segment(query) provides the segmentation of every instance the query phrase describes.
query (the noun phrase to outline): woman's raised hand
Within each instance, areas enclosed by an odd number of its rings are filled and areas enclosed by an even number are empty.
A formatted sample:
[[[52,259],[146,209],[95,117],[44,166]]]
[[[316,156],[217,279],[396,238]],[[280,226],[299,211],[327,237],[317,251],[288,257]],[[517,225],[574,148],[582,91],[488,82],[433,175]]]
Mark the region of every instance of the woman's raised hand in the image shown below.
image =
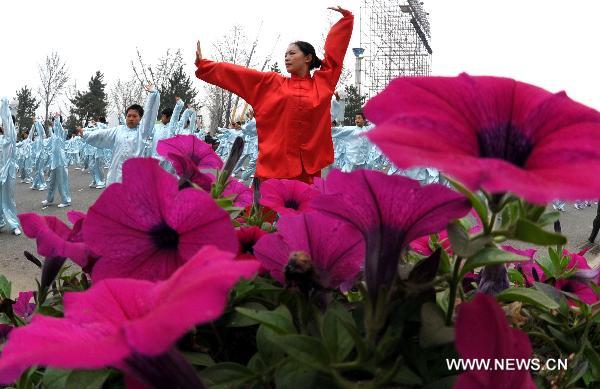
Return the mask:
[[[201,45],[199,39],[197,42],[196,56],[196,60],[198,60],[203,59],[201,49]]]
[[[330,7],[326,8],[340,13],[343,14],[344,12],[348,12],[349,11],[342,8],[339,6],[335,7]]]

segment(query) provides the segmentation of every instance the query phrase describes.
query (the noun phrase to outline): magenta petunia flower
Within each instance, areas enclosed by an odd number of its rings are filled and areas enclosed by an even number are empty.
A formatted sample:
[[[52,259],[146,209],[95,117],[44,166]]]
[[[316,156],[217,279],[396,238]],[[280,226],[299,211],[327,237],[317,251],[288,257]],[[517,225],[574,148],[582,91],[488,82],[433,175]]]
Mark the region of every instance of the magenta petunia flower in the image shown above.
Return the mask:
[[[132,368],[133,362],[138,368],[141,359],[159,356],[169,352],[177,340],[196,325],[217,319],[224,311],[230,289],[242,278],[252,278],[260,266],[257,261],[235,261],[233,253],[221,251],[212,246],[205,246],[193,258],[171,275],[169,279],[156,283],[144,280],[126,279],[111,279],[100,281],[84,292],[66,293],[64,297],[64,318],[35,315],[30,325],[13,329],[0,357],[0,382],[7,384],[17,379],[24,370],[33,365],[39,365],[67,369],[96,369],[108,366],[116,367],[135,376],[138,369]]]
[[[364,263],[365,244],[362,235],[350,224],[316,212],[311,212],[298,215],[290,215],[282,216],[277,225],[278,231],[262,237],[254,247],[254,253],[261,262],[264,269],[270,272],[271,276],[282,284],[289,283],[290,279],[286,279],[286,274],[297,272],[298,267],[306,266],[305,270],[313,268],[316,281],[321,286],[332,289],[339,288],[342,284],[351,283],[356,279],[362,268]],[[307,261],[302,264],[294,263],[301,257]]]
[[[441,231],[453,220],[465,216],[471,208],[469,201],[462,195],[438,184],[427,185],[423,187],[416,181],[397,175],[389,176],[380,172],[369,170],[360,170],[350,173],[342,173],[338,170],[334,170],[328,174],[326,182],[327,194],[316,197],[311,204],[312,208],[352,224],[361,231],[366,241],[366,253],[365,276],[370,295],[374,299],[379,288],[390,286],[397,272],[397,266],[401,253],[408,247],[409,243],[420,237]]]
[[[233,201],[234,206],[244,208],[252,204],[253,198],[253,191],[248,187],[238,180],[230,177],[227,185],[223,191],[222,197],[234,196]]]
[[[567,269],[577,269],[577,272],[572,276],[568,278],[559,279],[555,281],[554,287],[565,292],[572,293],[587,304],[594,304],[599,298],[592,288],[585,283],[584,277],[578,277],[578,273],[586,274],[590,272],[597,277],[597,273],[592,270],[584,256],[586,249],[577,253],[571,253],[564,249],[563,254],[571,257],[567,265]],[[529,262],[519,263],[516,267],[523,275],[526,286],[531,286],[535,282],[545,282],[549,279],[539,264],[534,259],[537,249],[520,250],[509,246],[502,246],[503,250],[512,252],[530,258]],[[575,306],[574,302],[569,299],[569,304]]]
[[[180,166],[181,158],[172,158],[172,156],[179,156],[192,161],[193,165],[198,169],[219,169],[223,167],[223,162],[217,154],[213,151],[211,146],[192,135],[179,135],[159,141],[157,147],[157,153],[170,161],[175,169],[178,173],[184,169]]]
[[[188,260],[204,245],[216,245],[219,249],[236,253],[238,246],[236,236],[228,214],[217,205],[208,193],[192,188],[179,190],[177,180],[160,167],[157,160],[149,158],[135,158],[125,162],[123,166],[123,183],[116,183],[107,188],[89,210],[83,225],[83,232],[86,244],[100,257],[93,268],[92,277],[94,281],[106,278],[125,277],[153,280],[166,279],[179,267]]]
[[[599,300],[599,298],[592,288],[576,276],[577,272],[574,276],[567,278],[557,280],[554,286],[562,291],[574,294],[581,300],[587,304],[593,304]],[[567,266],[568,269],[576,269],[580,272],[587,272],[591,270],[591,268],[583,255],[587,250],[582,251],[578,253],[571,253],[565,250],[564,254],[569,256],[570,260]],[[574,305],[574,302],[569,301],[570,305]]]
[[[543,204],[557,198],[572,200],[584,198],[597,198],[600,191],[600,179],[591,178],[588,172],[600,170],[600,113],[572,100],[563,92],[553,94],[538,87],[506,78],[492,77],[476,77],[463,74],[457,77],[404,77],[393,80],[384,91],[370,100],[365,107],[366,116],[378,126],[367,135],[400,169],[416,166],[433,166],[461,182],[472,190],[482,189],[492,193],[512,192],[531,202]]]
[[[478,293],[472,301],[460,304],[455,327],[455,345],[459,355],[463,359],[475,360],[490,359],[494,364],[493,359],[529,359],[533,353],[530,341],[526,333],[518,329],[510,327],[507,321],[503,310],[493,297]],[[455,388],[468,389],[498,387],[497,383],[502,383],[502,387],[535,389],[536,387],[527,369],[519,369],[515,367],[515,370],[504,370],[498,369],[466,371],[460,375],[455,383]]]
[[[176,172],[180,179],[179,186],[180,189],[191,187],[189,183],[193,183],[203,189],[204,191],[209,192],[214,181],[214,176],[208,173],[204,173],[200,171],[189,157],[176,154],[168,154],[171,161],[179,161],[174,164],[176,167]]]
[[[260,228],[255,226],[248,227],[243,227],[236,229],[236,233],[239,243],[239,247],[236,259],[256,259],[256,256],[254,254],[254,247],[256,244],[263,236],[268,235],[268,233]]]
[[[13,312],[22,318],[23,318],[27,323],[34,312],[35,312],[36,304],[30,302],[34,295],[33,291],[27,291],[23,292],[19,292],[18,296],[16,300],[12,307],[13,308]]]
[[[57,257],[69,258],[75,263],[84,269],[89,271],[88,266],[93,263],[91,253],[89,249],[83,241],[81,235],[81,224],[84,216],[80,216],[79,213],[72,215],[76,215],[73,229],[69,228],[65,223],[55,216],[43,216],[33,213],[23,213],[18,215],[20,221],[25,235],[30,238],[36,239],[37,249],[38,253],[48,258]]]
[[[260,191],[261,195],[260,204],[269,207],[274,210],[280,215],[305,213],[310,210],[310,201],[320,193],[315,187],[297,180],[279,179],[270,179],[260,184]]]

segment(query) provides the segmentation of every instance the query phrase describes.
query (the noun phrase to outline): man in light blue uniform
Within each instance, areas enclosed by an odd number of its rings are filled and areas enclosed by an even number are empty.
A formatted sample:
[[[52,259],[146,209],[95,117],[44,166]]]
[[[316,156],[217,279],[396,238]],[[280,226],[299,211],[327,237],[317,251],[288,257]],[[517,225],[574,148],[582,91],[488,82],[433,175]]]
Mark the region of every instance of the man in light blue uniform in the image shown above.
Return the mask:
[[[15,236],[21,234],[20,224],[17,215],[15,197],[16,173],[17,166],[16,159],[16,146],[17,130],[10,112],[9,103],[8,98],[4,97],[0,104],[0,117],[2,121],[2,134],[0,138],[0,228],[7,224]]]
[[[43,126],[38,119],[34,123],[35,130],[33,132],[33,141],[31,151],[31,157],[33,161],[33,181],[31,189],[42,191],[46,189],[46,184],[44,179],[45,157],[44,146],[45,132]]]
[[[161,166],[169,170],[167,162],[164,158],[158,154],[157,149],[159,141],[173,137],[178,126],[179,117],[183,109],[184,103],[179,97],[175,97],[176,103],[174,109],[168,108],[164,109],[161,113],[161,118],[159,122],[154,125],[152,140],[152,157],[160,160]]]
[[[48,191],[46,200],[42,201],[42,205],[52,204],[54,200],[54,195],[57,188],[61,198],[61,203],[57,206],[60,208],[70,206],[71,202],[67,165],[67,161],[65,152],[66,144],[66,135],[61,120],[60,113],[55,113],[54,125],[52,131],[52,135],[50,139],[51,149],[50,169]]]
[[[252,176],[253,176],[256,170],[256,163],[258,155],[258,139],[256,123],[253,110],[249,110],[246,115],[247,115],[248,121],[241,127],[244,140],[244,148],[240,159],[236,168],[234,169],[233,174],[236,175],[243,170],[241,174],[241,179],[244,181],[248,180]],[[247,166],[243,166],[247,160]]]
[[[92,132],[84,131],[83,137],[85,142],[95,147],[102,148],[112,149],[113,153],[107,176],[107,185],[122,181],[122,166],[125,161],[132,157],[142,157],[144,152],[144,146],[149,140],[152,134],[158,111],[160,102],[160,93],[151,86],[147,86],[147,90],[149,94],[146,100],[144,108],[136,104],[129,107],[126,112],[126,124],[112,128],[96,130]]]

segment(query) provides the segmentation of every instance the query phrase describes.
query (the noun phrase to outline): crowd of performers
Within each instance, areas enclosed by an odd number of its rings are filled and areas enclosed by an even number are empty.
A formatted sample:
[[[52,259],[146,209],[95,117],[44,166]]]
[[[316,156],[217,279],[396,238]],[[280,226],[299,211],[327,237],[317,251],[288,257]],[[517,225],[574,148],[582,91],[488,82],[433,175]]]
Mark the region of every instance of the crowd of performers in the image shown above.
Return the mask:
[[[244,138],[243,154],[231,173],[249,185],[252,180],[255,185],[268,178],[293,179],[309,183],[333,167],[348,172],[358,169],[373,169],[407,176],[420,182],[424,185],[444,181],[436,169],[425,167],[402,170],[393,165],[363,134],[371,128],[362,113],[356,113],[353,125],[345,121],[345,99],[336,89],[353,28],[353,15],[348,9],[330,8],[343,17],[331,27],[326,39],[323,60],[317,57],[314,47],[309,42],[297,41],[290,44],[285,53],[285,66],[289,77],[273,72],[262,72],[226,62],[215,62],[204,58],[198,41],[195,61],[197,78],[230,91],[244,99],[253,109],[244,109],[243,120],[233,120],[227,128],[218,128],[214,134],[197,128],[196,112],[180,98],[175,99],[173,108],[163,109],[157,122],[161,94],[150,85],[146,87],[148,93],[144,107],[135,103],[127,108],[118,125],[109,129],[102,117],[69,131],[63,128],[61,115],[57,113],[47,131],[40,121],[36,121],[22,141],[17,142],[17,130],[6,99],[1,102],[2,123],[0,166],[0,228],[6,225],[16,235],[21,234],[14,198],[17,173],[21,183],[31,183],[31,189],[48,192],[41,204],[46,207],[54,204],[56,191],[60,200],[57,207],[68,207],[71,203],[68,167],[89,171],[91,187],[101,189],[120,180],[123,163],[131,157],[153,157],[159,159],[162,167],[174,174],[172,167],[157,151],[159,141],[178,135],[193,135],[209,143],[222,159],[226,160],[237,137]],[[595,235],[600,228],[600,215],[594,223]],[[555,208],[564,209],[563,203],[555,202]],[[575,208],[580,208],[590,203],[578,202]]]

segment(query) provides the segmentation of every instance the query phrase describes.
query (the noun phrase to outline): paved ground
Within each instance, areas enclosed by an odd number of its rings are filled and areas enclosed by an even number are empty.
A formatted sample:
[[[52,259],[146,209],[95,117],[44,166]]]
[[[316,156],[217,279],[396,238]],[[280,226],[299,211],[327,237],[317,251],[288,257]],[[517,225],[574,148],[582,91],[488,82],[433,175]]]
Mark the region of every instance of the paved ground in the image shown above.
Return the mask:
[[[44,215],[53,215],[59,217],[67,223],[66,212],[70,210],[79,210],[86,211],[103,190],[89,188],[90,175],[70,167],[69,173],[72,201],[72,207],[59,208],[55,205],[43,207],[40,202],[46,198],[47,191],[30,190],[31,184],[17,182],[16,193],[17,210],[19,213],[34,212]],[[0,234],[0,273],[6,276],[13,283],[13,292],[36,288],[35,279],[40,277],[40,270],[23,256],[24,249],[37,255],[35,241],[24,236],[13,236],[6,227]],[[56,192],[55,203],[57,204],[61,198]]]
[[[90,175],[71,168],[69,171],[73,206],[65,208],[57,208],[56,206],[42,207],[41,201],[45,199],[47,191],[36,191],[29,189],[29,184],[17,183],[16,196],[18,212],[35,212],[45,215],[55,215],[66,221],[66,211],[71,210],[79,210],[86,211],[103,190],[89,188]],[[23,235],[18,238],[5,229],[0,234],[0,272],[13,282],[13,292],[35,288],[35,278],[39,278],[40,272],[35,266],[24,258],[23,251],[36,252],[35,241],[28,238]],[[585,244],[591,230],[591,225],[596,212],[596,205],[580,210],[575,210],[572,204],[568,204],[566,212],[561,214],[561,222],[563,231],[567,236],[569,240],[568,248],[572,250],[578,250]],[[597,244],[592,247],[587,256],[591,266],[600,266],[600,246]]]

